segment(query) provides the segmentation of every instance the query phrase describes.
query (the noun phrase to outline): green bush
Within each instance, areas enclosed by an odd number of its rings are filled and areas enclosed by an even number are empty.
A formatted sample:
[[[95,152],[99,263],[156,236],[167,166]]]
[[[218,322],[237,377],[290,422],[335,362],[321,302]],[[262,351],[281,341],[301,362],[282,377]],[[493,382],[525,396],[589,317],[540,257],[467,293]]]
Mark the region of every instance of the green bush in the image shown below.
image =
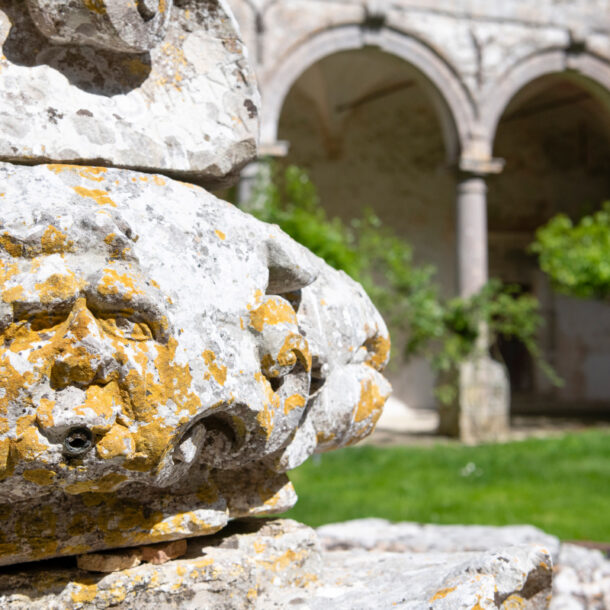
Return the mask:
[[[400,340],[400,350],[405,358],[420,355],[428,358],[436,372],[450,371],[475,351],[481,331],[485,328],[491,344],[500,335],[518,338],[552,377],[557,380],[550,368],[542,361],[535,339],[542,321],[537,300],[529,295],[521,294],[518,287],[505,285],[493,279],[478,293],[469,298],[443,299],[435,279],[436,269],[430,265],[416,265],[413,260],[413,250],[406,241],[398,237],[371,211],[347,224],[338,218],[329,218],[320,203],[315,187],[302,169],[290,166],[283,171],[273,166],[271,178],[262,181],[247,209],[261,220],[277,224],[287,233],[337,269],[341,269],[361,283],[383,315],[391,331],[395,351]],[[449,402],[454,398],[456,388],[449,384],[437,386],[437,394],[442,401]]]
[[[610,295],[610,202],[606,202],[600,210],[591,215],[587,215],[575,224],[564,214],[557,215],[537,231],[535,240],[530,250],[538,255],[541,269],[550,276],[554,288],[567,295],[584,298],[608,299]]]

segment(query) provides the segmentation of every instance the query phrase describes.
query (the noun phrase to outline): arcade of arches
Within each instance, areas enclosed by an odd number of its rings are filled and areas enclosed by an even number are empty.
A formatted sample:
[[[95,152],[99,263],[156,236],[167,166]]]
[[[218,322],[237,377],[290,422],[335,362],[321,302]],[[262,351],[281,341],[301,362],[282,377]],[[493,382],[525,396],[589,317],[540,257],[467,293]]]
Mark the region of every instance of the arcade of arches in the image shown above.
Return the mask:
[[[491,276],[520,285],[540,299],[546,323],[539,340],[544,352],[566,383],[556,389],[539,373],[518,343],[504,341],[499,347],[510,377],[513,412],[578,411],[610,414],[610,305],[574,300],[554,293],[526,250],[538,227],[559,211],[577,218],[610,197],[610,24],[597,23],[597,31],[607,27],[602,43],[588,11],[595,2],[573,1],[570,16],[556,11],[554,24],[541,28],[545,3],[525,14],[516,0],[502,6],[516,15],[511,35],[495,1],[466,16],[446,10],[444,23],[437,14],[428,14],[427,30],[413,35],[413,28],[404,26],[414,13],[407,3],[376,3],[378,14],[350,12],[342,21],[337,8],[367,5],[347,0],[323,12],[318,2],[299,2],[302,19],[297,24],[286,0],[252,3],[236,11],[246,37],[254,38],[262,97],[262,150],[308,169],[328,213],[350,219],[368,206],[414,246],[417,261],[435,264],[444,294],[470,294]],[[413,407],[432,407],[434,378],[425,362],[420,361],[390,372],[397,397]],[[582,30],[578,40],[569,24],[580,19]],[[292,40],[272,28],[281,25],[294,33]],[[257,29],[251,28],[250,10],[258,11]],[[512,44],[499,44],[512,36]]]

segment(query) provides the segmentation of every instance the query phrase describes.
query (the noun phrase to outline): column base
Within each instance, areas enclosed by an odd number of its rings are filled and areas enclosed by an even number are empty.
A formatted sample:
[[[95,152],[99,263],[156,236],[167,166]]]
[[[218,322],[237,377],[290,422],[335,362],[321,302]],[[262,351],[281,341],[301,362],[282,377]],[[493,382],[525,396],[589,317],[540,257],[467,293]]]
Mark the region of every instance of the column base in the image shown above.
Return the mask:
[[[504,438],[509,429],[510,389],[506,368],[500,363],[487,356],[475,356],[461,364],[458,370],[454,373],[458,387],[457,399],[447,405],[441,405],[439,413],[440,417],[438,434],[457,438],[467,443],[474,443],[497,440]]]

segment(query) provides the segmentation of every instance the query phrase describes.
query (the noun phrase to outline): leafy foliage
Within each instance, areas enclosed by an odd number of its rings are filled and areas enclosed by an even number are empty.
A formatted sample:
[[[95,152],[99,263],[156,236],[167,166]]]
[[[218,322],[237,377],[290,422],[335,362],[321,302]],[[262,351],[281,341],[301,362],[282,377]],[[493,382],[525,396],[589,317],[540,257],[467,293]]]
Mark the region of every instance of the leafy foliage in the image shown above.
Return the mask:
[[[484,328],[492,344],[499,334],[520,339],[537,361],[541,362],[549,374],[554,374],[542,361],[534,338],[542,321],[535,297],[519,293],[518,287],[506,286],[493,279],[478,293],[469,298],[443,299],[434,278],[436,271],[432,265],[415,265],[411,246],[382,224],[372,211],[346,225],[340,218],[329,219],[319,201],[315,187],[302,169],[291,165],[282,172],[274,167],[272,179],[263,181],[247,209],[260,219],[278,225],[287,233],[337,269],[341,269],[361,283],[388,323],[396,349],[397,338],[405,358],[417,355],[427,357],[437,372],[449,372],[478,348],[488,349],[479,339]],[[437,395],[445,403],[454,399],[456,388],[451,383],[437,385]]]
[[[586,298],[608,299],[610,295],[610,202],[606,202],[601,209],[591,215],[584,216],[576,225],[564,214],[557,215],[537,231],[535,240],[530,249],[538,255],[541,269],[549,275],[554,286],[557,290],[571,296]]]

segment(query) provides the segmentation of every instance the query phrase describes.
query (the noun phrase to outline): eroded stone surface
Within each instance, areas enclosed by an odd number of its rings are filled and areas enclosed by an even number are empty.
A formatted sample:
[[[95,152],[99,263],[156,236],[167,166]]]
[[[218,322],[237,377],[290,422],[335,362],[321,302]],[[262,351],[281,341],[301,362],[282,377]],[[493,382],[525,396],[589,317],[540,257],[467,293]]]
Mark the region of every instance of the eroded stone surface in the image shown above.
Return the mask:
[[[19,163],[70,162],[134,168],[181,174],[206,185],[220,184],[256,155],[259,95],[235,21],[223,0],[140,0],[131,3],[120,0],[27,0],[0,0],[0,106],[0,159]]]
[[[159,44],[167,32],[167,28],[174,0],[136,0],[132,1],[112,0],[26,0],[30,15],[38,28],[45,36],[55,43],[89,45],[111,50],[135,53],[147,52]]]
[[[160,566],[144,565],[100,577],[48,562],[29,570],[17,565],[0,577],[0,604],[9,608],[73,607],[78,608],[199,608],[222,609],[248,608],[347,609],[351,610],[403,608],[414,610],[485,609],[520,610],[548,608],[552,574],[552,561],[547,551],[536,545],[502,547],[483,552],[442,552],[402,553],[367,551],[360,549],[321,552],[317,536],[310,528],[289,520],[264,521],[250,520],[231,524],[229,529],[216,536],[190,539],[187,557]]]
[[[542,546],[548,550],[555,563],[559,557],[560,543],[558,539],[530,525],[502,526],[450,525],[423,524],[408,522],[392,523],[386,520],[370,518],[350,521],[323,526],[317,529],[323,546],[326,550],[341,550],[358,549],[399,552],[480,552],[508,546],[534,544]]]
[[[276,227],[261,223],[199,188],[160,177],[113,169],[59,165],[25,167],[0,165],[0,225],[0,326],[4,340],[0,348],[0,490],[2,494],[0,564],[157,542],[216,532],[233,518],[257,514],[274,514],[290,507],[296,498],[285,473],[313,453],[355,442],[373,428],[391,388],[379,372],[387,362],[389,341],[385,324],[360,286],[295,243]]]
[[[95,575],[70,567],[60,567],[54,562],[44,562],[29,570],[16,567],[0,576],[0,606],[11,609],[86,608],[106,608],[111,607],[149,609],[167,608],[225,610],[237,608],[264,608],[263,596],[272,591],[288,589],[305,592],[319,581],[322,569],[319,546],[315,532],[310,528],[289,520],[269,522],[256,520],[238,526],[224,536],[190,539],[188,553],[185,558],[158,565],[146,564],[103,576]]]
[[[571,544],[563,544],[561,549],[554,579],[551,610],[605,610],[610,607],[610,560],[599,551],[585,548]]]
[[[511,546],[481,553],[408,553],[370,552],[359,550],[330,552],[324,555],[325,565],[324,582],[305,607],[322,610],[326,608],[360,610],[379,608],[389,609],[397,607],[412,610],[480,610],[500,609],[505,610],[540,610],[548,608],[551,597],[552,561],[545,548],[533,546]]]

